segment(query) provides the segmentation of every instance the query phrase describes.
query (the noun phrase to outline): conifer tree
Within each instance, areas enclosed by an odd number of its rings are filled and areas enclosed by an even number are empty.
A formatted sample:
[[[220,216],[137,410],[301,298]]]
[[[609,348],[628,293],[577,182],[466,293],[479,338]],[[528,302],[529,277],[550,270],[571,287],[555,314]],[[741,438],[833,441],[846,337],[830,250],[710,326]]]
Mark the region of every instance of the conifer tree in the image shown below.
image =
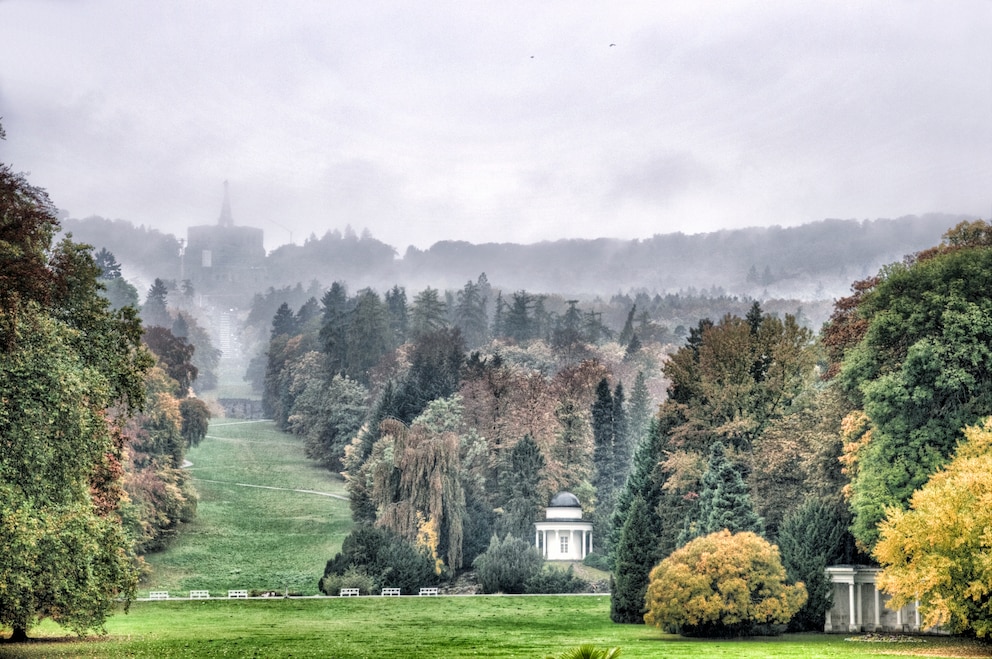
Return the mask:
[[[838,504],[825,502],[818,499],[810,499],[785,518],[780,528],[778,542],[784,567],[791,582],[804,582],[809,598],[790,623],[790,628],[796,631],[822,631],[825,617],[832,604],[832,584],[824,571],[828,565],[846,561],[853,539],[847,530],[850,520],[848,512]]]
[[[396,346],[402,345],[407,340],[409,318],[405,288],[395,285],[392,289],[386,292],[384,297],[389,319],[389,324],[391,336],[391,345]]]
[[[679,539],[679,545],[684,544],[695,538],[726,529],[733,533],[748,531],[761,535],[765,532],[762,519],[755,513],[748,490],[738,470],[731,461],[726,458],[723,442],[717,441],[712,444],[707,470],[703,477],[695,514],[688,518]]]
[[[616,550],[621,532],[635,498],[640,497],[645,503],[649,512],[648,516],[652,535],[656,543],[661,534],[661,520],[656,512],[663,495],[660,464],[663,457],[664,439],[664,429],[658,419],[653,419],[647,432],[638,445],[634,455],[632,472],[616,499],[609,536],[601,536],[600,544],[616,563]]]
[[[616,623],[643,624],[645,609],[645,595],[649,582],[650,571],[659,559],[657,538],[652,529],[654,515],[640,495],[635,495],[626,515],[615,551],[614,569],[611,580],[611,619]]]
[[[634,325],[633,325],[637,307],[635,303],[629,311],[624,325],[618,338],[618,342],[622,345],[629,344],[634,337]]]
[[[414,297],[413,307],[410,316],[410,328],[412,335],[416,337],[436,331],[446,327],[446,304],[440,299],[438,290],[428,287]]]
[[[612,426],[613,438],[612,483],[614,491],[618,491],[623,486],[630,471],[634,445],[629,434],[629,423],[624,388],[622,382],[616,385],[613,393]]]
[[[322,351],[328,356],[329,371],[332,375],[343,373],[347,360],[347,345],[346,340],[348,304],[347,294],[343,284],[335,281],[321,299],[321,303],[323,307],[321,328],[319,332],[319,339]]]
[[[483,295],[480,285],[469,280],[458,294],[455,309],[455,323],[460,329],[468,347],[475,348],[483,344],[487,338],[488,328],[488,318],[486,310],[486,299]]]
[[[142,319],[145,326],[154,326],[171,327],[172,319],[167,308],[168,287],[163,280],[156,278],[149,290],[147,296],[145,303],[142,307],[141,312]]]
[[[296,325],[294,316],[287,303],[283,302],[278,308],[272,322],[272,327],[271,338],[274,339],[278,336],[282,336],[289,337],[294,335],[296,331]]]
[[[650,421],[652,415],[650,395],[647,386],[646,378],[643,371],[638,371],[631,393],[627,410],[628,434],[630,446],[637,448],[649,427]]]
[[[537,519],[541,507],[539,486],[546,463],[544,458],[532,436],[528,433],[516,443],[510,453],[509,463],[503,481],[506,492],[506,502],[504,506],[504,514],[500,525],[503,535],[509,534],[526,540],[532,537],[534,528],[533,524]]]

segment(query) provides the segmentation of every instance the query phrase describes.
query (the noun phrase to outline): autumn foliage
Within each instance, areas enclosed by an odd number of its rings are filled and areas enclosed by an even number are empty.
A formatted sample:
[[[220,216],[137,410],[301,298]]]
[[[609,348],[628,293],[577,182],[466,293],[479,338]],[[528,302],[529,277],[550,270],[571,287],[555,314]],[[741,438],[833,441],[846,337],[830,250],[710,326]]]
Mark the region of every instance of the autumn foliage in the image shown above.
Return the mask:
[[[646,608],[645,620],[648,624],[686,635],[709,636],[737,636],[772,630],[774,625],[785,625],[806,601],[807,593],[803,584],[788,585],[777,547],[751,532],[733,534],[724,530],[694,540],[671,554],[652,570],[645,600]]]
[[[966,439],[959,447],[954,458],[911,497],[909,511],[891,507],[888,517],[880,526],[880,539],[873,554],[884,568],[878,580],[881,589],[891,595],[890,609],[919,599],[925,627],[940,626],[954,633],[970,632],[984,638],[992,634],[992,418],[965,431]]]

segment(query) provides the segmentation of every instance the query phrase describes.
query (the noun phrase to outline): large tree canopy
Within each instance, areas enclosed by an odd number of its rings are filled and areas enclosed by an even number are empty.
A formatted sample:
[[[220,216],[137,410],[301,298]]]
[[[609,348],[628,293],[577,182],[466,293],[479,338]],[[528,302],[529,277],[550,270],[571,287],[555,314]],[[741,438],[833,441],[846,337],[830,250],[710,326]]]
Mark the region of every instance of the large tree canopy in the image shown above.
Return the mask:
[[[12,627],[14,638],[22,638],[40,618],[49,617],[79,633],[102,624],[118,597],[131,598],[137,582],[117,510],[122,490],[119,477],[123,443],[121,427],[125,414],[143,398],[143,373],[151,362],[139,343],[140,328],[132,308],[111,312],[105,299],[99,296],[98,269],[87,247],[66,240],[54,247],[50,243],[59,225],[46,194],[0,164],[0,434],[0,535],[5,539],[0,558],[0,625]]]
[[[984,424],[966,429],[967,441],[961,444],[952,460],[911,497],[909,511],[892,508],[880,528],[880,539],[873,552],[884,568],[879,580],[880,587],[892,596],[891,605],[898,607],[915,600],[919,600],[926,626],[942,626],[954,633],[974,633],[981,637],[992,635],[992,539],[988,536],[992,523],[992,420],[987,419]]]
[[[847,460],[852,473],[851,502],[854,515],[853,531],[861,544],[870,549],[878,539],[877,527],[889,505],[904,508],[910,497],[950,456],[961,437],[961,429],[992,413],[992,264],[992,250],[984,242],[968,243],[970,224],[947,233],[944,246],[887,269],[870,290],[861,293],[856,316],[864,321],[863,338],[846,349],[838,382],[853,408],[863,410],[863,423],[849,418]]]

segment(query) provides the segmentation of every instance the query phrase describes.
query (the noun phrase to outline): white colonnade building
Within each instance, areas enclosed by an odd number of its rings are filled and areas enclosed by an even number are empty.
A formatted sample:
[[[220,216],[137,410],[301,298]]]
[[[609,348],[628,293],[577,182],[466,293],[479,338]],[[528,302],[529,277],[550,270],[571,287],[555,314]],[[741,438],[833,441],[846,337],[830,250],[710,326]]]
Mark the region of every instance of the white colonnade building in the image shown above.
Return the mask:
[[[535,523],[536,534],[535,545],[546,560],[580,561],[593,551],[592,522],[583,521],[581,504],[576,496],[568,492],[561,492],[554,496],[546,510],[545,519]]]

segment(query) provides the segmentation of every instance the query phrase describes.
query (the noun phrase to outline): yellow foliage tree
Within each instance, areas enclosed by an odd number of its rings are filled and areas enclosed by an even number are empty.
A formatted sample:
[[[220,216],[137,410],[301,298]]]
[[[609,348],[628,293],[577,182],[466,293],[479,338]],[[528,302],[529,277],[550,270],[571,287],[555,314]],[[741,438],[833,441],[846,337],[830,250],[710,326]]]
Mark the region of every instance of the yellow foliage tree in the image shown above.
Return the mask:
[[[788,585],[777,547],[750,531],[734,534],[724,530],[691,541],[660,562],[650,573],[650,581],[645,599],[647,624],[686,635],[709,636],[737,636],[749,634],[763,627],[786,624],[807,600],[807,594],[804,584]]]
[[[438,555],[439,537],[439,526],[435,517],[426,517],[418,510],[416,514],[418,529],[416,541],[416,545],[427,553],[431,558],[434,564],[435,574],[439,575],[443,572],[444,562]]]
[[[954,633],[972,632],[982,638],[992,633],[992,419],[986,419],[982,425],[965,428],[966,440],[960,444],[953,459],[911,497],[909,511],[892,508],[880,526],[880,539],[873,554],[884,568],[878,579],[879,587],[891,596],[890,606],[900,607],[911,601],[919,600],[924,622],[927,627],[940,626]]]

